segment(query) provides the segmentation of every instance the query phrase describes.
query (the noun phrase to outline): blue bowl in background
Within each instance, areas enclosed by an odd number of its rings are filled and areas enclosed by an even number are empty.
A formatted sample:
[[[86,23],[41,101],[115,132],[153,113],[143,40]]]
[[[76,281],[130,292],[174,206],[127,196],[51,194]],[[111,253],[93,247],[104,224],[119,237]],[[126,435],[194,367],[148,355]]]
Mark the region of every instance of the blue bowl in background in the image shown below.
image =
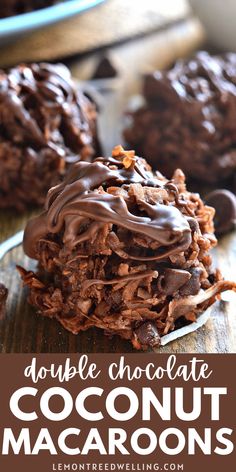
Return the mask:
[[[64,0],[64,1],[50,7],[45,8],[28,13],[23,14],[6,18],[0,19],[0,46],[2,45],[16,40],[20,35],[25,34],[49,25],[69,18],[75,15],[80,14],[91,8],[93,8],[106,0]]]

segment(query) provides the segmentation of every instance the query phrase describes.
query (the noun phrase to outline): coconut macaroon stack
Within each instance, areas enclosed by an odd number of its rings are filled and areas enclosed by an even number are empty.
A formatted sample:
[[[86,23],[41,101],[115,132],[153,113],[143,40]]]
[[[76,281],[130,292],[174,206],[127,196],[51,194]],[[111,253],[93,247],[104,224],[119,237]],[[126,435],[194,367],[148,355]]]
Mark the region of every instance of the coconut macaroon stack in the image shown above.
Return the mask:
[[[7,71],[0,71],[0,208],[11,207],[22,210],[31,205],[43,205],[48,189],[58,183],[72,164],[80,160],[91,160],[98,152],[98,141],[96,127],[96,121],[97,115],[95,106],[81,91],[76,89],[75,85],[72,81],[69,70],[62,64],[54,65],[44,63],[38,64],[20,65]]]
[[[158,71],[145,76],[143,87],[144,104],[130,115],[130,122],[124,133],[125,139],[129,146],[134,147],[139,154],[147,156],[152,166],[170,177],[176,168],[181,168],[187,176],[199,181],[214,184],[228,182],[233,185],[233,179],[236,173],[236,122],[235,118],[236,110],[236,53],[230,53],[220,56],[213,56],[204,51],[200,51],[192,58],[178,60],[172,69],[164,71]]]
[[[109,158],[97,158],[93,163],[79,162],[74,165],[63,182],[49,191],[44,213],[28,222],[24,237],[24,250],[27,255],[38,260],[38,272],[34,273],[19,269],[25,284],[30,288],[29,300],[42,315],[56,319],[67,329],[76,334],[91,327],[102,328],[106,334],[112,335],[116,334],[130,341],[136,349],[145,349],[159,345],[162,336],[184,324],[194,322],[197,316],[213,303],[222,291],[231,289],[236,290],[236,283],[223,281],[220,272],[212,269],[209,251],[217,243],[212,222],[214,210],[204,204],[198,195],[187,191],[183,172],[177,169],[170,181],[158,173],[154,174],[145,160],[135,156],[134,151],[126,151],[118,145]]]

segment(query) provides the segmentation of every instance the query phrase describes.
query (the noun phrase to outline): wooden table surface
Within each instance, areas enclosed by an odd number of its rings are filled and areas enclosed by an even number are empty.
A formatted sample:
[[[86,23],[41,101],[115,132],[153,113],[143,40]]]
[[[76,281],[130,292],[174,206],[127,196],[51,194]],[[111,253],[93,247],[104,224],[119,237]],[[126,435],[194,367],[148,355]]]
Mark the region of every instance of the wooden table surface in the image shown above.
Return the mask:
[[[27,304],[27,290],[22,288],[20,279],[15,269],[15,264],[20,264],[27,269],[35,267],[35,262],[25,257],[21,247],[15,249],[0,262],[0,279],[9,289],[6,317],[0,321],[0,352],[6,353],[47,352],[55,353],[64,352],[133,352],[131,345],[117,337],[110,339],[98,330],[92,329],[76,336],[64,330],[56,321],[44,318],[36,314],[34,309]],[[140,75],[147,69],[166,66],[179,56],[188,54],[194,49],[201,46],[203,38],[202,32],[195,20],[189,20],[172,28],[120,46],[111,50],[112,54],[121,62],[121,77],[113,82],[111,88],[103,93],[100,127],[105,152],[110,153],[112,146],[121,142],[121,130],[123,125],[122,114],[131,96],[140,90]],[[161,348],[160,352],[170,353],[177,352],[202,353],[225,352],[236,352],[236,315],[235,310],[236,296],[227,294],[228,301],[217,302],[212,311],[212,316],[205,325],[197,331],[166,346]],[[218,246],[214,252],[214,261],[221,269],[225,277],[235,281],[236,251],[236,231],[220,239]],[[4,240],[23,228],[30,215],[26,214],[20,216],[8,211],[0,212],[0,242]],[[82,61],[70,63],[73,75],[79,79],[87,79],[97,59],[96,55],[91,55]]]

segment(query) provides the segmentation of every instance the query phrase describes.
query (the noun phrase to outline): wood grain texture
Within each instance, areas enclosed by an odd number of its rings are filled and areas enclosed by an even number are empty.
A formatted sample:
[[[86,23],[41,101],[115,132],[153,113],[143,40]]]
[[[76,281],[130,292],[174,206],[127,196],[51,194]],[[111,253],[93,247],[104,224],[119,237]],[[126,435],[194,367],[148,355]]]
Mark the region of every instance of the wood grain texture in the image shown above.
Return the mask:
[[[44,318],[36,314],[34,309],[27,304],[27,290],[23,290],[19,276],[15,269],[15,264],[19,264],[28,269],[35,267],[35,263],[23,255],[22,246],[8,254],[0,264],[0,279],[9,289],[6,318],[0,322],[0,352],[6,353],[47,352],[53,353],[68,352],[133,352],[131,345],[117,337],[110,339],[99,330],[93,329],[76,336],[64,330],[56,321]],[[186,23],[151,36],[110,50],[121,62],[123,68],[119,80],[108,81],[105,92],[98,85],[98,90],[102,95],[100,126],[105,152],[109,154],[113,145],[118,144],[121,140],[121,130],[123,126],[122,114],[131,96],[140,91],[141,82],[140,77],[145,68],[165,67],[177,57],[185,55],[201,44],[202,38],[196,34],[196,30],[191,22]],[[199,330],[160,349],[160,352],[171,353],[195,353],[236,352],[236,298],[233,294],[227,302],[222,301],[215,304],[211,317],[207,324]],[[233,232],[220,240],[218,247],[214,252],[214,261],[221,269],[226,278],[235,279],[236,253],[236,233]],[[30,215],[29,213],[22,216],[6,211],[0,213],[0,241],[4,240],[23,228]],[[71,66],[74,76],[80,79],[88,78],[98,57],[94,54],[80,62],[76,61]]]

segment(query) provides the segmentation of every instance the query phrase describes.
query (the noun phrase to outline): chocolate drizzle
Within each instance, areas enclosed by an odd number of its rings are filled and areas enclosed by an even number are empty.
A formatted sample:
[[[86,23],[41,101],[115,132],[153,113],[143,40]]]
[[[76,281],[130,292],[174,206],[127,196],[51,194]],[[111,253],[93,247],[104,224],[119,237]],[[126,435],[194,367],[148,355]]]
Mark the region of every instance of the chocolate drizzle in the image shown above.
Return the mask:
[[[45,201],[45,197],[49,188],[57,184],[66,173],[68,168],[74,163],[80,161],[91,161],[96,153],[97,156],[99,147],[96,128],[96,106],[75,85],[71,78],[70,71],[62,64],[35,63],[27,65],[22,64],[6,72],[0,71],[0,199],[0,207],[14,206],[19,207],[29,206],[33,204],[42,205]]]
[[[154,203],[148,203],[140,199],[136,203],[135,209],[138,214],[132,213],[133,202],[129,202],[125,195],[116,195],[109,193],[109,188],[116,186],[124,189],[134,183],[146,187],[153,187],[166,190],[168,186],[168,181],[158,179],[146,168],[142,160],[138,158],[132,158],[128,169],[124,164],[127,157],[125,151],[120,148],[120,155],[109,159],[98,159],[92,164],[81,162],[76,164],[67,177],[65,182],[50,190],[48,196],[46,204],[46,212],[32,221],[25,233],[24,247],[27,254],[32,257],[36,257],[36,244],[39,239],[47,237],[48,233],[58,233],[64,230],[63,242],[71,250],[79,244],[89,240],[94,237],[102,224],[108,223],[122,227],[129,231],[137,233],[159,244],[156,250],[149,254],[134,254],[123,251],[124,257],[137,260],[161,260],[171,255],[187,249],[191,242],[191,230],[186,217],[170,202]],[[88,218],[92,223],[86,227]]]
[[[14,126],[13,140],[19,145],[25,146],[25,142],[30,143],[39,148],[45,147],[46,145],[54,149],[60,143],[62,135],[66,141],[66,134],[69,130],[79,137],[81,131],[88,132],[87,118],[82,105],[86,103],[87,99],[79,92],[77,97],[74,85],[71,79],[69,71],[66,67],[61,64],[54,65],[43,63],[40,64],[22,65],[10,70],[8,76],[3,76],[0,85],[0,104],[6,106],[2,125],[6,136],[10,135],[11,131]],[[74,108],[68,115],[69,106],[73,106]],[[57,125],[60,128],[61,134],[56,132]],[[76,102],[79,107],[76,109]],[[65,151],[61,150],[65,156]],[[78,103],[80,98],[81,104]],[[61,118],[56,115],[60,114]],[[75,127],[79,130],[76,132]]]

